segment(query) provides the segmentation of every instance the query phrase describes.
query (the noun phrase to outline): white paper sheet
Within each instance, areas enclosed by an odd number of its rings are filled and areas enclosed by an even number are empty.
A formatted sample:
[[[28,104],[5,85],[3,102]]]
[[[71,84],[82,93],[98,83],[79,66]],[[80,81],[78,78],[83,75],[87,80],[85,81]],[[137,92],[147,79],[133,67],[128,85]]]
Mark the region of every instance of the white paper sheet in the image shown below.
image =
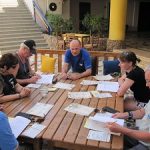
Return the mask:
[[[85,99],[92,98],[91,94],[89,93],[91,92],[68,92],[68,98],[75,99]]]
[[[110,137],[111,135],[110,134],[106,132],[102,132],[90,130],[88,135],[87,138],[88,139],[93,140],[106,142],[110,142]]]
[[[95,75],[97,76],[93,76],[96,80],[107,81],[114,79],[111,75]]]
[[[18,116],[17,116],[11,120],[9,120],[10,126],[13,133],[16,138],[18,137],[29,124],[31,121],[28,119],[24,117]]]
[[[41,75],[41,78],[35,83],[40,84],[52,84],[52,79],[53,81],[54,74],[49,74],[51,75]]]
[[[113,96],[109,93],[100,93],[97,91],[91,91],[92,95],[97,98],[111,98]]]
[[[76,85],[72,84],[57,82],[59,83],[57,83],[52,87],[63,89],[70,90],[74,88],[75,86]]]
[[[95,118],[98,117],[108,117],[112,118],[112,115],[114,114],[107,112],[102,113],[104,112],[100,113],[96,113],[94,116]]]
[[[81,115],[85,116],[89,116],[94,110],[95,108],[90,107],[76,103],[73,103],[71,104],[64,109],[65,110],[69,112]]]
[[[124,120],[122,119],[116,119],[108,117],[98,117],[100,118],[93,117],[89,117],[86,122],[84,127],[90,129],[100,131],[105,132],[116,135],[120,136],[120,133],[111,132],[106,126],[106,125],[108,122],[112,122],[112,123],[114,122],[118,124],[123,126],[124,124]]]
[[[31,127],[25,130],[22,135],[32,138],[35,138],[41,131],[42,133],[42,129],[43,131],[46,127],[46,126],[36,123],[34,123]]]
[[[119,86],[118,82],[113,82],[105,81],[101,81],[97,86],[97,90],[100,91],[106,91],[113,92],[117,92],[119,88]]]
[[[26,113],[37,116],[42,117],[44,117],[50,110],[54,105],[42,103],[36,103],[31,109],[26,112]]]
[[[42,85],[40,84],[29,84],[25,87],[32,88],[38,88]]]
[[[110,122],[114,123],[112,122],[114,122],[122,126],[124,126],[124,119],[117,119],[109,117],[103,116],[94,115],[96,116],[92,117],[91,118],[91,119],[97,121],[105,123]]]
[[[96,85],[100,82],[98,81],[88,80],[84,80],[79,84],[86,85]]]

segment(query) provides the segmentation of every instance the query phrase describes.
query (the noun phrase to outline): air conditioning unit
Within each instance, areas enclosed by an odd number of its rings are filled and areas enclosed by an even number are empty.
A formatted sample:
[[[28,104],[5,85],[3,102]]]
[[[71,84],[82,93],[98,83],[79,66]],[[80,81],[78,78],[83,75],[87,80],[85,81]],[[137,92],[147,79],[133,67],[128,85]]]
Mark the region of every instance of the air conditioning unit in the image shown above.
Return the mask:
[[[48,4],[47,9],[49,13],[54,14],[62,14],[62,2],[64,1],[60,0],[48,0]]]

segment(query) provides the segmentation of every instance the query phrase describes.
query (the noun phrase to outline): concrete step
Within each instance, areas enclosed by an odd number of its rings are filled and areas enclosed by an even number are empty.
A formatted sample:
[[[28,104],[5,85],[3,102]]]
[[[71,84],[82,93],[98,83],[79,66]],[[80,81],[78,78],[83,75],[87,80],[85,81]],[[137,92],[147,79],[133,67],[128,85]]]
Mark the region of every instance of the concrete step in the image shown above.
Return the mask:
[[[14,23],[16,22],[10,22],[9,24],[5,23],[0,23],[0,27],[16,27],[17,28],[21,26],[35,26],[36,25],[34,21],[29,21],[31,22],[27,21],[29,22],[20,22]]]
[[[0,7],[2,7],[4,11],[5,10],[11,10],[11,11],[15,9],[18,10],[23,9],[23,11],[27,9],[25,5],[9,5],[7,6],[2,4],[2,6],[0,3]]]
[[[0,23],[4,23],[8,22],[6,23],[13,22],[17,22],[18,21],[23,22],[21,21],[26,22],[30,21],[29,22],[34,20],[30,17],[26,17],[25,19],[20,17],[21,18],[17,18],[13,17],[15,18],[7,18],[3,19],[5,18],[0,19]]]
[[[22,12],[20,11],[25,12],[29,12],[28,8],[25,6],[20,7],[22,6],[18,7],[20,6],[16,7],[3,7],[4,11],[8,12],[12,11],[16,12],[16,11],[20,12],[18,11]]]
[[[37,28],[32,28],[34,29],[15,29],[9,30],[5,31],[7,30],[1,31],[0,30],[0,34],[11,33],[15,33],[13,34],[17,33],[21,33],[30,32],[35,32],[41,30]]]
[[[15,22],[18,22],[18,20],[12,19],[8,19],[10,20],[0,20],[0,24],[4,24],[7,25],[10,24],[8,25],[12,24],[16,24],[14,23],[18,24]],[[30,19],[28,20],[20,20],[20,21],[22,24],[25,23],[34,23],[34,20]]]
[[[7,50],[11,51],[13,48],[14,50],[17,49],[15,50],[19,49],[20,43],[16,44],[18,45],[10,45],[6,46],[8,45],[2,46],[0,46],[0,50],[3,51]],[[47,47],[49,46],[45,43],[36,43],[37,46],[35,47],[40,48]]]
[[[18,33],[12,34],[8,33],[0,34],[0,38],[5,38],[3,37],[7,38],[5,37],[10,37],[14,38],[15,37],[28,36],[28,35],[31,36],[31,35],[36,36],[40,36],[38,35],[43,33],[39,31],[32,33],[28,31],[24,33]]]
[[[39,28],[36,24],[34,25],[26,26],[22,25],[24,26],[18,26],[17,29],[33,29],[34,28],[35,29],[36,28],[40,30],[40,26]],[[1,31],[8,30],[12,30],[16,29],[16,26],[0,26],[0,31],[3,30]]]
[[[14,13],[16,14],[10,13],[0,13],[0,18],[11,17],[9,18],[18,17],[27,17],[28,16],[32,17],[32,16],[29,12],[27,13]]]
[[[14,45],[18,45],[18,43],[21,43],[25,40],[27,39],[21,39],[23,40],[12,41],[8,41],[0,42],[0,46],[5,46],[5,45],[9,46]],[[35,42],[38,43],[45,43],[44,37],[43,39],[35,39]]]
[[[4,10],[4,13],[8,14],[12,13],[16,14],[17,12],[17,14],[22,11],[22,13],[26,13],[24,14],[30,13],[29,10],[25,9],[16,9],[12,10],[7,8],[7,9]]]
[[[14,16],[25,15],[32,14],[28,11],[26,12],[12,12],[14,13],[10,12],[4,12],[0,13],[0,16]]]
[[[6,17],[0,17],[0,21],[1,21],[5,20],[3,21],[10,20],[18,20],[16,21],[25,20],[31,20],[29,19],[33,20],[31,16],[32,15],[28,16],[20,16]]]
[[[8,42],[14,41],[16,41],[29,39],[37,40],[35,39],[42,40],[44,39],[44,37],[41,33],[41,36],[39,33],[37,37],[37,34],[36,36],[32,35],[29,35],[25,36],[27,35],[21,36],[23,35],[16,37],[11,38],[13,37],[2,37],[0,38],[0,42],[1,42],[10,41]]]

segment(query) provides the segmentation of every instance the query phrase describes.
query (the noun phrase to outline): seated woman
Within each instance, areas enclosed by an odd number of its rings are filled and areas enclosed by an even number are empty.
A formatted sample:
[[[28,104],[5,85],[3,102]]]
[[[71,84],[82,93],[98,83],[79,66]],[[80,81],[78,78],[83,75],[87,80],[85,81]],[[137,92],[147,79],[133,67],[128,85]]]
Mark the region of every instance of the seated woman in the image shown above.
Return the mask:
[[[18,59],[13,54],[9,53],[3,55],[0,60],[0,103],[1,103],[18,99],[25,97],[30,95],[30,89],[23,87],[17,83],[17,82],[15,78],[18,71],[19,66]]]
[[[127,91],[129,88],[133,93],[134,97],[136,101],[144,103],[147,103],[150,98],[150,91],[148,87],[146,87],[146,82],[144,74],[144,70],[136,65],[138,61],[139,62],[140,62],[140,58],[139,60],[134,53],[130,51],[126,51],[126,52],[121,53],[120,58],[119,56],[120,66],[121,70],[125,72],[125,74],[118,80],[120,87],[117,93],[119,96],[123,96]],[[127,102],[129,101],[125,101],[125,103],[129,103]],[[130,106],[128,104],[126,105]]]
[[[18,149],[18,143],[14,135],[11,130],[8,120],[8,119],[4,112],[3,111],[2,113],[3,109],[2,105],[0,105],[0,134],[1,132],[0,137],[0,150],[13,150]]]

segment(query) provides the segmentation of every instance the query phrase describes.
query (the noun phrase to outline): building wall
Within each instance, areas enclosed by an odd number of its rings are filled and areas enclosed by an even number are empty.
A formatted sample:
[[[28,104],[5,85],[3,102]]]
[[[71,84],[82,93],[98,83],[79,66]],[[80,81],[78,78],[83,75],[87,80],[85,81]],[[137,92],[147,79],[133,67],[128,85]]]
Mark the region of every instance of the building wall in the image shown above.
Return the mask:
[[[140,2],[150,2],[149,0],[128,0],[128,4],[127,17],[127,23],[125,23],[129,26],[129,30],[132,31],[137,31],[138,29],[138,24],[139,10]]]
[[[104,12],[103,14],[104,10],[104,5],[105,1],[108,1],[106,0],[71,0],[70,3],[70,16],[74,21],[75,27],[78,31],[79,27],[79,3],[82,2],[90,2],[91,4],[91,14],[94,15],[99,15],[104,17]]]
[[[44,14],[46,14],[47,10],[47,0],[36,0],[37,2]]]
[[[67,19],[72,18],[74,21],[75,27],[78,31],[79,25],[79,3],[82,2],[90,2],[91,4],[91,14],[94,15],[99,15],[106,18],[109,17],[109,4],[110,0],[62,0],[64,1],[62,5],[62,15],[64,19]],[[126,23],[129,27],[129,30],[132,31],[137,31],[138,27],[138,23],[139,9],[140,2],[150,2],[150,0],[128,0],[127,17]],[[38,3],[40,7],[44,13],[45,15],[47,11],[47,4],[48,0],[36,0]],[[33,16],[33,11],[32,0],[24,0],[32,14]]]
[[[69,19],[70,17],[70,1],[72,0],[64,0],[64,1],[62,5],[62,15],[64,19]]]

